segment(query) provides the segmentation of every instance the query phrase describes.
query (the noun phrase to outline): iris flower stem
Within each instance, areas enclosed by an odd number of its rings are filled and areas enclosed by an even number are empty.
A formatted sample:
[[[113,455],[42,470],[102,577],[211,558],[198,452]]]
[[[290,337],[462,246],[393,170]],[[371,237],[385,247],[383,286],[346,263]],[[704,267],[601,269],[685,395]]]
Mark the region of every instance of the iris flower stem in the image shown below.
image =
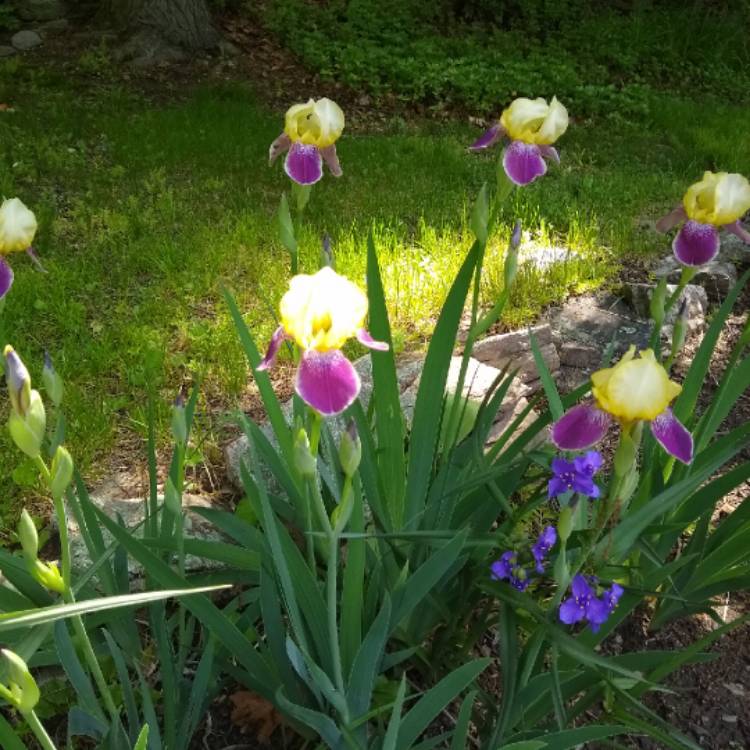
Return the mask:
[[[333,656],[333,663],[335,684],[341,695],[345,695],[338,624],[338,585],[337,576],[339,535],[332,532],[329,538],[329,554],[327,574],[327,602],[329,635]],[[348,723],[349,717],[344,715],[343,720]]]
[[[43,750],[58,750],[43,725],[34,711],[33,710],[23,714],[24,718],[38,741]]]
[[[696,268],[684,265],[675,291],[669,296],[665,303],[664,309],[663,320],[678,301],[688,283],[690,282],[697,272]],[[659,345],[661,330],[661,325],[657,326],[655,323],[648,346],[653,350],[657,358],[660,359],[660,352],[661,348]]]
[[[80,641],[84,656],[107,708],[113,720],[119,719],[119,714],[104,676],[82,619],[78,614],[71,618],[73,628]],[[75,603],[75,598],[71,584],[71,556],[66,514],[62,496],[53,496],[53,504],[57,519],[61,550],[61,565],[63,582],[64,586],[62,596],[65,603]],[[42,477],[49,487],[51,484],[51,474],[42,456],[37,456],[34,461]]]

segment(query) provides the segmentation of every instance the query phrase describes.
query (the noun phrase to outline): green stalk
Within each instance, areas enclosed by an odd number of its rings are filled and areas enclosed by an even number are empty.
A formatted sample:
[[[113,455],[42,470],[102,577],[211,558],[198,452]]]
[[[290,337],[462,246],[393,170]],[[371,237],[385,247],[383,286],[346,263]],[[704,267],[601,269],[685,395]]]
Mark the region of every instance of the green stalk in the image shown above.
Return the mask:
[[[686,286],[696,274],[697,269],[692,267],[684,266],[677,286],[675,290],[665,303],[664,312],[664,319],[667,315],[679,299]],[[649,347],[654,351],[657,359],[661,360],[659,342],[661,330],[661,326],[655,324],[651,336],[649,343]]]
[[[22,715],[31,729],[43,750],[58,750],[44,727],[34,711],[33,710]]]
[[[119,714],[104,676],[80,614],[71,618],[74,630],[80,641],[85,658],[109,713],[114,720],[119,719]],[[75,603],[75,598],[71,584],[71,563],[70,542],[68,532],[66,513],[62,496],[53,497],[53,503],[59,531],[61,550],[61,564],[64,589],[62,594],[63,600],[67,603]],[[42,456],[36,456],[35,462],[44,480],[49,486],[51,482],[50,472]]]

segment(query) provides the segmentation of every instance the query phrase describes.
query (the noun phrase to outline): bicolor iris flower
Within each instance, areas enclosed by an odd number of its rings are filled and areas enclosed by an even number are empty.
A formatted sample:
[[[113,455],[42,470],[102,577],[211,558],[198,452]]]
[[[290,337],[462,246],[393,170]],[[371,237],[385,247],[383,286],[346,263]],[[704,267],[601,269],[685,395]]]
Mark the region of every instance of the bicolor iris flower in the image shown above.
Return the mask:
[[[589,448],[604,438],[614,418],[625,428],[638,421],[648,421],[654,437],[668,453],[684,463],[691,463],[693,455],[693,440],[691,434],[674,415],[669,405],[683,388],[670,380],[666,370],[656,359],[652,350],[643,350],[638,358],[632,345],[629,350],[615,366],[597,371],[592,376],[592,392],[597,405],[580,404],[567,411],[552,427],[551,439],[559,449],[577,451]]]
[[[550,499],[557,497],[571,491],[595,499],[600,496],[600,489],[593,480],[593,476],[601,468],[603,461],[601,454],[597,451],[588,451],[584,456],[579,456],[570,461],[557,457],[552,460],[551,466],[553,475],[548,484],[548,495]]]
[[[514,551],[510,550],[503,553],[499,560],[495,561],[491,566],[492,577],[496,580],[506,580],[510,582],[513,587],[520,591],[524,591],[528,587],[530,580],[525,569],[518,564],[517,554]]]
[[[723,172],[716,173],[705,171],[702,180],[688,187],[681,205],[657,222],[656,229],[665,232],[684,221],[673,242],[673,251],[678,261],[683,265],[697,267],[708,263],[717,255],[719,248],[719,230],[724,229],[738,236],[744,242],[750,245],[750,233],[740,222],[741,217],[750,210],[750,182],[742,175]]]
[[[33,257],[32,243],[37,229],[37,222],[34,213],[24,205],[20,198],[5,199],[0,206],[0,300],[4,297],[10,289],[13,283],[14,275],[10,266],[3,257],[13,253],[26,251]]]
[[[274,140],[269,149],[269,165],[273,163],[280,154],[287,153],[284,164],[285,172],[292,180],[301,185],[312,185],[321,179],[323,160],[327,165],[332,175],[338,177],[342,175],[335,144],[344,129],[345,121],[344,113],[336,103],[326,98],[315,100],[311,98],[307,103],[294,105],[286,112],[284,132]]]
[[[619,584],[613,583],[610,589],[605,589],[600,596],[597,596],[598,581],[595,577],[588,577],[578,574],[573,577],[571,584],[571,596],[561,603],[559,610],[559,617],[562,622],[569,625],[583,621],[587,621],[592,632],[597,632],[610,616],[616,607],[624,591]]]
[[[285,339],[293,340],[302,352],[296,376],[295,387],[297,393],[307,404],[327,417],[344,411],[356,398],[361,386],[358,372],[340,350],[349,338],[355,338],[363,345],[373,350],[386,351],[389,344],[374,340],[364,327],[368,309],[368,298],[358,286],[329,267],[323,267],[314,275],[302,274],[293,277],[280,303],[281,324],[273,335],[266,355],[257,369],[262,371],[273,365],[280,346]]]
[[[533,99],[521,98],[514,100],[508,108],[503,111],[500,119],[469,147],[472,150],[482,150],[492,146],[506,136],[510,139],[510,143],[503,152],[503,167],[508,178],[517,185],[522,186],[529,184],[546,173],[547,169],[546,159],[551,159],[557,163],[561,160],[553,145],[565,132],[569,123],[567,110],[554,96],[549,105],[544,98]]]
[[[557,533],[555,527],[551,526],[547,526],[541,533],[531,549],[535,562],[535,570],[541,575],[544,571],[544,561],[557,540]]]

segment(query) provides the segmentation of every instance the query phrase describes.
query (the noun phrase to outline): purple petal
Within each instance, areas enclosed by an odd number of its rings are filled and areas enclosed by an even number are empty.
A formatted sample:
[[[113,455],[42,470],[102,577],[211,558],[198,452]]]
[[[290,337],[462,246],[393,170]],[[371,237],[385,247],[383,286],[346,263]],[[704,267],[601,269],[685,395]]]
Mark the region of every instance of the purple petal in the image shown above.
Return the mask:
[[[289,150],[291,143],[291,138],[285,133],[283,133],[273,141],[269,149],[269,166],[273,164],[276,159],[283,153]]]
[[[571,584],[571,592],[576,599],[586,599],[591,596],[593,592],[588,582],[584,576],[580,574],[576,574],[573,578]]]
[[[503,166],[507,176],[515,185],[525,186],[546,173],[547,167],[545,162],[537,145],[527,144],[521,141],[513,141],[505,150],[503,156]]]
[[[570,473],[575,471],[575,466],[573,462],[557,457],[551,461],[551,468],[554,474],[559,475]]]
[[[8,292],[12,286],[14,278],[14,275],[11,267],[0,257],[0,299],[2,299]]]
[[[295,388],[300,397],[309,405],[325,416],[338,414],[348,407],[356,398],[360,389],[360,379],[356,370],[346,357],[338,350],[332,350],[325,352],[308,351],[303,354],[297,372]]]
[[[603,466],[603,456],[597,451],[588,451],[587,453],[574,459],[575,471],[582,473],[586,473],[592,476]]]
[[[286,337],[285,329],[280,325],[275,331],[271,338],[266,354],[257,367],[256,370],[261,371],[265,371],[274,365],[280,347]]]
[[[361,344],[370,349],[378,351],[388,351],[389,347],[388,343],[375,340],[367,330],[361,327],[356,334],[356,338]]]
[[[742,224],[739,220],[735,222],[724,226],[724,229],[740,238],[745,244],[750,244],[750,233]]]
[[[589,476],[583,476],[579,474],[573,478],[573,490],[577,493],[593,498],[597,498],[599,495],[599,489],[598,487]]]
[[[611,423],[611,417],[605,412],[591,405],[577,405],[564,414],[552,427],[551,438],[555,445],[564,450],[582,450],[588,448],[597,443],[604,437]]]
[[[564,480],[556,476],[548,481],[548,498],[554,498],[564,494],[569,490],[568,484]]]
[[[678,261],[684,265],[691,266],[701,266],[711,261],[719,251],[719,232],[713,225],[700,223],[692,220],[686,222],[679,231],[673,242],[673,251]]]
[[[320,153],[333,177],[338,177],[342,176],[343,172],[340,165],[336,150],[335,144],[330,145],[330,146],[320,149]]]
[[[502,138],[505,133],[504,129],[500,123],[498,122],[486,131],[473,143],[469,147],[470,150],[482,150],[493,146],[496,142]]]
[[[669,454],[686,464],[691,463],[693,456],[693,439],[691,434],[679,421],[674,415],[671,409],[667,408],[650,423],[651,431],[654,437]]]
[[[558,151],[552,146],[543,144],[538,146],[540,152],[542,156],[546,159],[550,159],[556,163],[556,164],[560,164],[560,157]]]
[[[590,624],[592,629],[597,628],[607,620],[611,611],[606,602],[593,596],[589,601],[586,607],[586,617]]]
[[[683,205],[681,204],[656,222],[656,230],[663,233],[668,231],[678,224],[686,220],[687,216]]]
[[[554,526],[547,526],[540,535],[540,536],[538,541],[545,546],[548,550],[555,545],[557,539],[557,535],[556,530]]]
[[[585,607],[583,607],[577,602],[575,598],[571,597],[563,602],[559,609],[559,617],[562,622],[569,625],[579,622],[585,615]]]
[[[315,146],[295,143],[290,148],[284,164],[285,173],[297,183],[303,185],[312,185],[322,178],[322,158],[319,150]]]

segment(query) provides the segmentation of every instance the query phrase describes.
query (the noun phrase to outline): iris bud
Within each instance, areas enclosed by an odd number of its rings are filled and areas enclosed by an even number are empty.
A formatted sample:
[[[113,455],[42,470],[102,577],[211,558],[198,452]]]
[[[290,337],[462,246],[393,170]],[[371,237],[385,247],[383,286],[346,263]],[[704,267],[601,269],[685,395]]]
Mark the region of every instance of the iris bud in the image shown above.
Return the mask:
[[[63,593],[65,589],[65,585],[62,577],[56,564],[52,563],[47,564],[37,559],[33,561],[28,561],[28,568],[30,573],[37,582],[48,590],[58,593]]]
[[[12,705],[23,714],[28,714],[35,708],[40,698],[40,691],[24,660],[15,653],[7,649],[1,649],[3,682],[0,682],[0,694]]]
[[[671,346],[671,356],[675,357],[683,347],[687,336],[688,322],[687,297],[682,302],[676,319],[674,325]]]
[[[24,416],[30,405],[31,391],[31,380],[27,368],[12,346],[8,345],[4,351],[6,378],[11,405],[14,412]]]
[[[74,465],[72,457],[65,447],[58,446],[52,461],[51,468],[51,474],[50,489],[53,497],[62,497],[65,492],[72,481]]]
[[[295,436],[293,449],[294,463],[295,467],[301,476],[306,478],[315,477],[317,473],[317,462],[311,451],[308,436],[304,429],[300,427]]]
[[[667,277],[662,277],[653,292],[650,301],[650,314],[657,328],[661,328],[664,319],[667,287]]]
[[[8,424],[9,429],[12,439],[20,450],[32,459],[38,458],[41,453],[41,448],[46,432],[46,413],[40,394],[35,390],[30,390],[28,407],[23,414],[15,410],[11,413]]]
[[[183,395],[179,394],[175,400],[172,407],[171,430],[175,441],[183,445],[187,443],[187,426],[185,412],[185,401]]]
[[[165,485],[164,496],[164,502],[169,511],[174,515],[180,515],[182,511],[182,500],[180,494],[171,478],[168,478]]]
[[[49,353],[45,351],[44,360],[44,365],[42,373],[42,379],[49,398],[56,407],[60,406],[62,402],[64,389],[62,379],[56,371],[54,367]]]
[[[28,560],[36,560],[39,546],[37,530],[33,520],[26,510],[22,509],[21,515],[17,531],[17,535],[21,544],[24,556]]]
[[[521,221],[517,220],[512,234],[509,243],[506,255],[504,267],[504,283],[507,290],[513,283],[517,274],[518,264],[518,255],[521,239]]]
[[[623,431],[621,435],[620,441],[614,456],[614,464],[615,472],[618,476],[623,477],[627,475],[633,467],[636,457],[638,446],[636,442],[632,439],[630,435]]]
[[[339,450],[339,459],[345,475],[350,477],[354,475],[358,468],[361,460],[362,451],[361,442],[358,435],[355,423],[352,419],[348,424],[340,439]]]

